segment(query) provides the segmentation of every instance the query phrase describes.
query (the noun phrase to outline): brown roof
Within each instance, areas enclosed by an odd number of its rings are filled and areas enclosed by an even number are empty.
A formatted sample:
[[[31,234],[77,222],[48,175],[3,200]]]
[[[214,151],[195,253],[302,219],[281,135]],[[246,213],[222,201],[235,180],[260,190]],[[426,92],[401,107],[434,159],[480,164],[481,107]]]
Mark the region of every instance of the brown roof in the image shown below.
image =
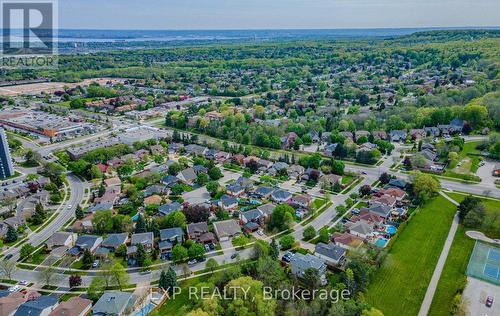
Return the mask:
[[[158,205],[161,204],[161,200],[162,200],[160,196],[158,195],[154,195],[144,198],[144,203],[145,205],[156,204]]]
[[[77,316],[82,315],[82,313],[86,314],[89,312],[92,305],[92,300],[84,299],[80,297],[72,297],[67,301],[63,302],[56,307],[48,316]],[[88,311],[85,313],[83,312]]]
[[[398,198],[401,198],[405,196],[406,194],[406,192],[398,188],[390,188],[386,189],[382,189],[378,192],[380,193]]]
[[[20,305],[26,301],[23,294],[19,292],[13,292],[8,295],[8,296],[0,298],[0,315],[9,315],[17,309]]]
[[[109,178],[104,180],[105,185],[108,186],[121,185],[121,181],[120,178],[116,177],[112,177],[114,178]]]
[[[340,243],[355,248],[359,246],[364,242],[361,238],[351,234],[347,233],[334,233],[332,236],[332,240],[337,243]]]
[[[375,198],[374,199],[373,197],[372,202],[376,202],[390,206],[394,204],[396,202],[396,198],[390,195],[385,195],[385,194],[379,197]]]
[[[376,214],[375,214],[368,212],[364,212],[359,215],[359,219],[362,220],[369,222],[375,223],[379,223],[383,222],[383,218]]]

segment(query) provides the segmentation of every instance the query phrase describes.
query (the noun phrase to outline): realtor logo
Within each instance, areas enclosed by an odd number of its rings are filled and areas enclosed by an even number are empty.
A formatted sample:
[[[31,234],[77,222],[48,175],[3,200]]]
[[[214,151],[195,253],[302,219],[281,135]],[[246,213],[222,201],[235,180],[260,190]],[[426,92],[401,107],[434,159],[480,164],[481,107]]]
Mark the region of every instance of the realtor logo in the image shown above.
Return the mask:
[[[2,36],[1,55],[2,59],[1,67],[16,68],[52,67],[55,66],[57,50],[57,13],[56,9],[57,3],[55,0],[33,0],[29,1],[23,0],[1,0]]]

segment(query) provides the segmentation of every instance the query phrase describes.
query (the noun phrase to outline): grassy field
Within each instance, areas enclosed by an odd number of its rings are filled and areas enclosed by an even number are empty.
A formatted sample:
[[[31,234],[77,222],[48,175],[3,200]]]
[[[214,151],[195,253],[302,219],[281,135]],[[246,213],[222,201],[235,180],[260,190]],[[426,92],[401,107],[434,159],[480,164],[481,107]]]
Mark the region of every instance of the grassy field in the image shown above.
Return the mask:
[[[479,230],[486,234],[488,237],[496,239],[500,237],[500,201],[498,200],[486,199],[482,199],[486,209],[485,219],[483,226]],[[449,196],[458,202],[461,202],[467,195],[455,193],[447,193]]]
[[[381,310],[386,316],[417,315],[430,280],[448,234],[456,207],[440,195],[429,202],[416,213],[393,245],[383,265],[375,274],[366,294],[366,300],[376,308]]]
[[[471,142],[465,143],[463,149],[458,154],[458,162],[462,163],[459,167],[458,164],[456,167],[450,170],[447,169],[443,175],[445,176],[462,179],[471,180],[479,180],[471,178],[461,176],[463,175],[474,175],[478,168],[481,160],[479,156],[468,154],[478,154],[481,152],[475,147],[481,143],[481,141],[477,141],[475,142]]]
[[[453,299],[457,293],[461,293],[465,287],[466,281],[465,271],[466,271],[470,256],[474,247],[474,240],[466,236],[465,233],[467,229],[461,225],[460,225],[457,231],[437,287],[428,316],[429,315],[436,316],[448,316],[453,306]]]

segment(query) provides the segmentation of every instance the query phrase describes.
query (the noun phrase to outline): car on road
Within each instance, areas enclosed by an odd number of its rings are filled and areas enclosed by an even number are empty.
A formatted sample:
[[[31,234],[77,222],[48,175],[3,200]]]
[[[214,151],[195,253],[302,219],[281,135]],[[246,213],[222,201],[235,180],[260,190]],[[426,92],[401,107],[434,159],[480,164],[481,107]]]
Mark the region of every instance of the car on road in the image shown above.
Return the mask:
[[[486,305],[487,307],[491,307],[493,304],[494,299],[493,298],[492,296],[488,296],[486,300],[485,306]]]
[[[100,263],[100,261],[99,260],[95,260],[92,265],[93,268],[95,268],[99,267]]]
[[[189,260],[188,263],[188,265],[193,265],[197,263],[197,260],[193,259],[194,260]]]
[[[149,268],[148,270],[142,271],[141,272],[142,275],[152,274],[150,273],[152,272]]]
[[[198,258],[197,261],[198,262],[200,263],[206,261],[206,258],[204,257],[200,258]]]
[[[233,253],[230,258],[233,259],[234,259],[239,255],[237,253]]]
[[[7,254],[5,257],[6,260],[8,260],[12,258],[13,256],[13,254]]]
[[[23,280],[19,282],[19,285],[25,286],[29,284],[28,281],[24,280]]]
[[[72,208],[72,205],[70,204],[68,204],[67,208],[70,209]]]

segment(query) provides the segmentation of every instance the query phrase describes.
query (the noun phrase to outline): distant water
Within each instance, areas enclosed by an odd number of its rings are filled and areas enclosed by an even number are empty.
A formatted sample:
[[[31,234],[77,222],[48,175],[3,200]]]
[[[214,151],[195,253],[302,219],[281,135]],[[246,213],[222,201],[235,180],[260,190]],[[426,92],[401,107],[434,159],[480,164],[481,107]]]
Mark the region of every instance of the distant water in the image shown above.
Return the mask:
[[[58,36],[60,42],[87,42],[144,41],[203,41],[246,40],[301,39],[338,38],[387,37],[400,36],[422,31],[446,29],[466,29],[465,28],[386,28],[364,29],[311,29],[305,30],[301,29],[293,30],[90,30],[60,29]]]

